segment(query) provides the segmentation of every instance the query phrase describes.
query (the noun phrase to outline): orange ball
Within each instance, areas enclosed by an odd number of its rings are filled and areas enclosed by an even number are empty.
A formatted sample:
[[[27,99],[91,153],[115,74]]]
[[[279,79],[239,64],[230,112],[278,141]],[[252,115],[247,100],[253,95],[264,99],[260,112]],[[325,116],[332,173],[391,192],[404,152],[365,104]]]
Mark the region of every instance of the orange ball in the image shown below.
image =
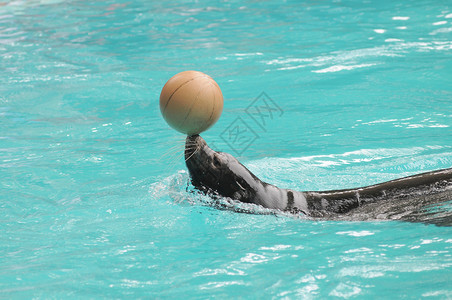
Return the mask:
[[[223,109],[223,98],[222,93],[217,83],[209,76],[201,72],[195,71],[185,71],[175,75],[167,81],[162,90],[160,96],[160,109],[163,116],[167,123],[173,128],[182,133],[189,135],[193,135],[198,134],[206,130],[214,124],[219,118]]]

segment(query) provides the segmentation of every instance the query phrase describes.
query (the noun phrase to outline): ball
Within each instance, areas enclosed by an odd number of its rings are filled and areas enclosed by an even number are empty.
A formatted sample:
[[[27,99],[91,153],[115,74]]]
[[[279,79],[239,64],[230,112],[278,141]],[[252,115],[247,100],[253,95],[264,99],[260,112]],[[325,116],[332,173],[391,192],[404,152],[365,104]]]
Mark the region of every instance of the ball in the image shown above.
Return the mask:
[[[198,134],[206,130],[214,124],[219,118],[223,109],[223,97],[219,86],[211,77],[201,72],[195,71],[185,71],[175,75],[167,81],[162,90],[160,96],[160,109],[163,116],[167,123],[173,128],[182,133],[189,135],[193,135]]]

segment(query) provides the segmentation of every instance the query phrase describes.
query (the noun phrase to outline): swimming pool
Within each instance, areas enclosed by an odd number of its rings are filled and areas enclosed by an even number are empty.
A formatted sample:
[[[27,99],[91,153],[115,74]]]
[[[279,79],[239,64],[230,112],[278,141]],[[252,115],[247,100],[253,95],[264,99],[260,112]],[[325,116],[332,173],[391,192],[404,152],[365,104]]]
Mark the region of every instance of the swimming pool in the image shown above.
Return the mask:
[[[0,258],[0,298],[179,298],[236,297],[251,298],[418,297],[451,298],[452,228],[400,222],[316,222],[283,215],[269,214],[256,208],[256,214],[241,214],[215,208],[205,199],[191,194],[183,158],[184,136],[169,128],[159,113],[158,98],[165,81],[180,71],[194,69],[210,74],[220,85],[225,99],[225,111],[216,125],[202,135],[216,149],[233,154],[261,179],[285,187],[302,190],[319,190],[355,187],[452,166],[452,75],[452,8],[444,1],[421,1],[397,3],[390,1],[283,1],[174,1],[162,4],[145,1],[69,1],[45,0],[0,2],[0,185]],[[280,108],[264,122],[247,113],[247,108],[266,96]],[[225,130],[238,121],[251,128],[247,144],[235,144]]]

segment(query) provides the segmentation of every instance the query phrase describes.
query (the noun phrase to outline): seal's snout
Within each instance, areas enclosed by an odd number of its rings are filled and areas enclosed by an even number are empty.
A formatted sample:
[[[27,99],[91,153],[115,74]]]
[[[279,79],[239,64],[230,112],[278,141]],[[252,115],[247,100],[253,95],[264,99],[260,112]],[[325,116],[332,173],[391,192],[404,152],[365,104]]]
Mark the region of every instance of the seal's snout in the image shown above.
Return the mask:
[[[190,135],[192,136],[187,136],[185,146],[185,159],[186,161],[191,158],[192,158],[194,153],[199,151],[201,149],[207,145],[204,139],[199,135]]]
[[[198,143],[202,141],[205,143],[204,139],[199,135],[191,135],[187,136],[186,140],[186,144],[191,143],[189,144]]]

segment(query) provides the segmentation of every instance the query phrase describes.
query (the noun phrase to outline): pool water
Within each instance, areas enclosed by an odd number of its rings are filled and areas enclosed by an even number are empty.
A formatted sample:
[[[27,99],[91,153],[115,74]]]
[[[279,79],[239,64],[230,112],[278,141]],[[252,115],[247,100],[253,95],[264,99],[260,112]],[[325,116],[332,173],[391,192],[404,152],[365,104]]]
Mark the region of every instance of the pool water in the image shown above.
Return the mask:
[[[392,221],[372,222],[312,221],[248,205],[242,208],[249,213],[236,213],[238,206],[217,208],[209,198],[193,194],[183,157],[184,136],[171,129],[159,114],[158,101],[161,88],[170,77],[183,70],[199,70],[212,76],[221,88],[226,102],[220,121],[202,135],[213,148],[233,154],[261,179],[282,187],[303,190],[321,190],[356,187],[452,166],[452,6],[446,1],[245,1],[99,1],[17,0],[0,3],[0,298],[232,298],[393,298],[452,298],[452,227]],[[249,133],[240,143],[230,133],[238,124]],[[248,113],[262,102],[272,105],[261,117]]]

